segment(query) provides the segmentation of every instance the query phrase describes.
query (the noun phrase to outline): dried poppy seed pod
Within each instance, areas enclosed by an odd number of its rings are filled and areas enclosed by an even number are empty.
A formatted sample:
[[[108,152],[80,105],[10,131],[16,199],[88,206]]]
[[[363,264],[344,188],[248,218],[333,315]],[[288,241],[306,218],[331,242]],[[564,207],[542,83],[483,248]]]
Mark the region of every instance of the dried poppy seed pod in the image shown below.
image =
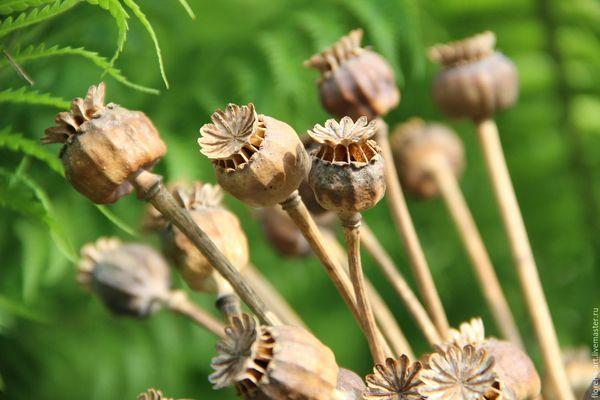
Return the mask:
[[[486,119],[498,112],[509,107],[516,102],[518,95],[518,79],[516,67],[512,61],[499,52],[495,51],[496,38],[493,32],[486,32],[458,41],[431,47],[429,55],[432,60],[442,65],[442,71],[438,74],[433,83],[433,97],[439,108],[447,115],[454,118],[462,118],[466,117],[478,121]]]
[[[420,379],[420,375],[422,368],[422,364],[418,361],[411,363],[409,359],[406,355],[401,355],[398,360],[390,358],[386,359],[385,365],[377,364],[373,369],[373,374],[366,376],[367,388],[364,394],[364,400],[393,400],[397,399],[414,400],[424,399],[419,392],[419,388],[424,384]]]
[[[337,384],[336,388],[339,394],[338,397],[339,400],[363,400],[363,394],[366,389],[365,383],[358,374],[350,370],[344,368],[340,368],[338,374]]]
[[[329,48],[307,60],[304,64],[319,71],[321,75],[318,81],[321,101],[325,109],[333,115],[339,118],[346,116],[356,119],[362,116],[367,116],[369,120],[384,115],[399,104],[400,94],[395,82],[393,69],[383,57],[369,49],[360,48],[360,44],[363,34],[361,28],[352,31]]]
[[[308,156],[294,129],[283,122],[255,112],[254,105],[251,103],[246,106],[228,105],[224,111],[219,109],[211,117],[213,123],[204,125],[200,130],[201,136],[198,140],[202,153],[212,160],[216,173],[218,182],[229,193],[246,204],[257,207],[267,207],[283,202],[296,190],[306,175],[309,165]]]
[[[308,179],[318,201],[322,207],[344,216],[350,216],[373,207],[383,196],[385,192],[384,168],[383,161],[378,145],[371,139],[375,132],[375,124],[372,120],[368,125],[365,116],[354,122],[348,117],[344,117],[339,123],[332,119],[328,120],[324,127],[317,124],[309,134],[316,142],[320,143],[320,148],[312,153],[313,163]]]
[[[66,176],[75,189],[98,204],[113,203],[131,192],[133,188],[128,179],[141,169],[150,169],[166,152],[166,147],[155,127],[143,112],[131,111],[112,103],[104,105],[105,89],[104,82],[96,86],[90,86],[85,99],[77,98],[72,101],[70,112],[60,112],[55,118],[56,126],[46,129],[44,137],[40,140],[43,144],[62,143],[60,158],[64,167]]]
[[[217,344],[218,355],[213,359],[211,364],[215,372],[208,378],[216,390],[233,384],[240,394],[247,398],[253,398],[258,392],[268,398],[281,399],[329,400],[336,396],[336,386],[339,368],[336,363],[333,352],[310,333],[301,328],[290,326],[259,326],[255,320],[245,314],[240,318],[236,317],[232,318],[232,325],[226,328],[226,337]]]
[[[163,392],[161,390],[157,390],[153,388],[150,388],[145,392],[138,395],[137,400],[174,400],[173,398],[169,398],[164,396]]]
[[[108,309],[116,314],[140,317],[147,317],[160,309],[170,296],[170,269],[160,254],[150,247],[142,244],[122,244],[117,238],[100,238],[96,242],[85,245],[81,251],[81,259],[78,264],[77,281],[98,295]]]
[[[222,196],[221,188],[217,185],[205,184],[198,182],[191,185],[181,183],[173,185],[171,192],[180,206],[188,210],[195,223],[206,233],[219,249],[238,270],[245,268],[249,260],[249,252],[247,238],[236,215],[221,206]],[[195,291],[216,292],[231,291],[229,285],[215,270],[207,259],[179,229],[166,221],[161,224],[162,216],[149,209],[147,220],[148,226],[165,226],[161,231],[161,239],[165,253],[179,270],[186,283]]]
[[[441,124],[433,123],[426,123],[418,118],[413,118],[397,126],[390,139],[394,157],[404,185],[414,194],[423,198],[428,198],[439,194],[439,187],[431,173],[431,162],[443,162],[458,179],[463,174],[465,164],[463,144],[456,134],[449,128]]]
[[[291,218],[278,206],[263,208],[258,211],[258,216],[263,232],[270,243],[280,255],[287,257],[305,257],[312,253],[310,246]]]

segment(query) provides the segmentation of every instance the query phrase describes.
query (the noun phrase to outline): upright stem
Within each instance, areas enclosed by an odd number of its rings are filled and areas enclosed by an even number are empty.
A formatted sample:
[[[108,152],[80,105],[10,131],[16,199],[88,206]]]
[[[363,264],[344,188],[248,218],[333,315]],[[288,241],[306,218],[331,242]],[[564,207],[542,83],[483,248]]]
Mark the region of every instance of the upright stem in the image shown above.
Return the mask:
[[[365,277],[365,282],[367,293],[372,304],[374,314],[378,325],[396,355],[406,354],[411,359],[415,359],[413,351],[403,332],[391,311],[370,281]],[[334,257],[337,259],[344,269],[346,274],[348,274],[348,258],[345,250],[340,244],[335,236],[329,232],[322,232],[328,248],[334,253]],[[361,226],[361,244],[363,238]],[[364,221],[362,226],[364,227]]]
[[[388,203],[397,229],[402,239],[408,255],[410,265],[420,293],[431,318],[434,322],[442,337],[446,336],[449,326],[447,318],[419,240],[402,191],[400,184],[388,138],[388,131],[387,124],[380,118],[377,133],[377,142],[381,148],[384,159]]]
[[[515,263],[528,310],[532,320],[541,351],[546,370],[559,398],[563,400],[574,400],[574,396],[570,388],[569,383],[562,360],[559,344],[533,255],[528,237],[504,156],[496,124],[493,120],[487,120],[477,123],[478,135],[501,214],[513,257]]]
[[[193,220],[187,211],[179,206],[171,194],[162,184],[162,177],[142,169],[130,179],[140,198],[148,201],[166,218],[181,230],[207,259],[211,264],[232,287],[240,297],[264,324],[273,325],[281,324],[275,313],[269,310],[263,301],[257,296],[255,291],[247,284],[239,272],[227,259],[207,235]]]
[[[364,221],[361,228],[361,242],[367,251],[373,258],[404,303],[406,307],[423,334],[430,345],[436,345],[442,342],[440,335],[427,313],[425,309],[404,278],[397,268],[392,259],[381,245],[375,235]]]
[[[365,282],[361,261],[360,248],[360,227],[362,216],[358,213],[348,217],[341,217],[348,254],[349,274],[353,287],[362,321],[365,328],[368,342],[375,364],[384,364],[386,358],[381,345],[376,334],[376,324],[372,309],[366,293]]]
[[[248,265],[242,270],[242,274],[248,281],[258,292],[272,306],[273,310],[286,325],[293,325],[309,330],[301,318],[280,293],[265,277],[254,265]]]
[[[477,276],[480,287],[502,336],[522,348],[523,343],[510,308],[483,241],[455,176],[444,160],[439,158],[431,158],[429,165],[431,174],[435,180],[451,216],[458,230],[461,239]]]
[[[339,263],[335,261],[326,248],[324,239],[320,231],[298,193],[298,191],[294,191],[285,201],[281,203],[282,208],[289,215],[310,245],[313,251],[321,262],[330,278],[354,316],[356,320],[367,337],[367,328],[363,325],[360,311],[357,306],[351,283],[343,269]],[[381,333],[379,331],[378,335],[383,342],[385,342]]]
[[[220,338],[224,338],[224,325],[192,302],[184,291],[180,290],[174,290],[166,302],[169,309],[174,312],[178,313],[187,317],[193,321],[199,326],[206,329],[215,335]]]

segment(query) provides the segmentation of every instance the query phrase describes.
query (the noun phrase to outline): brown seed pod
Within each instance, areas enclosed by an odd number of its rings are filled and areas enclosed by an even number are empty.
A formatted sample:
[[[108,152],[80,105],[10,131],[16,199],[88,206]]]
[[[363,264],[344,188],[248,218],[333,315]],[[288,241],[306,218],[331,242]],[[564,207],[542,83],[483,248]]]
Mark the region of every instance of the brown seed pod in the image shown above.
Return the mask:
[[[116,314],[140,317],[147,317],[160,309],[170,296],[170,271],[167,264],[159,253],[149,246],[141,244],[124,244],[115,238],[100,238],[96,242],[85,245],[81,250],[81,258],[78,264],[77,280],[81,284],[99,296],[108,309]]]
[[[217,185],[205,184],[197,182],[191,185],[179,183],[172,186],[171,191],[180,206],[188,210],[194,221],[210,238],[237,270],[242,270],[249,262],[249,252],[247,238],[236,215],[221,206],[222,196],[221,188]],[[146,221],[147,226],[162,227],[159,231],[164,251],[167,256],[179,270],[186,283],[195,291],[212,292],[219,292],[223,289],[230,290],[228,285],[212,266],[206,258],[187,237],[181,230],[166,221],[154,209],[150,207]]]
[[[317,124],[309,134],[321,146],[312,153],[313,163],[308,179],[318,201],[323,208],[333,211],[341,215],[351,215],[373,207],[383,196],[385,192],[384,167],[379,147],[371,138],[375,132],[375,122],[368,123],[365,117],[361,117],[355,123],[348,117],[344,117],[339,123],[331,118],[322,126]]]
[[[283,122],[255,112],[254,105],[251,103],[245,106],[228,105],[224,111],[219,109],[211,117],[213,123],[204,125],[200,130],[201,136],[198,141],[202,153],[211,159],[220,185],[233,196],[251,206],[260,207],[272,206],[285,200],[296,190],[306,175],[309,167],[309,160],[302,144],[293,128]]]
[[[507,108],[516,102],[518,95],[518,79],[516,67],[512,61],[499,52],[495,51],[496,38],[493,32],[486,32],[455,42],[435,46],[430,49],[429,55],[432,60],[441,64],[442,69],[433,82],[433,97],[439,108],[447,115],[454,118],[462,118],[467,117],[477,121],[489,118],[499,111]]]
[[[301,328],[290,326],[259,326],[254,319],[245,314],[241,318],[233,317],[231,326],[226,328],[226,337],[217,344],[218,355],[212,360],[212,366],[215,372],[208,378],[216,390],[233,384],[244,397],[251,398],[259,391],[269,399],[331,400],[336,394],[336,386],[339,368],[336,363],[333,352],[310,333]]]
[[[383,57],[369,49],[359,47],[364,33],[360,28],[352,31],[329,48],[307,60],[304,65],[319,70],[321,75],[318,81],[321,101],[325,109],[333,115],[339,118],[349,116],[355,120],[364,115],[370,120],[386,114],[390,110],[398,105],[400,98],[400,93],[395,82],[393,69]]]
[[[386,359],[385,365],[377,364],[373,370],[373,374],[366,376],[367,388],[364,394],[364,400],[394,400],[398,399],[409,400],[420,400],[425,398],[419,392],[419,388],[424,384],[420,379],[420,373],[422,369],[422,365],[419,361],[411,363],[409,359],[406,355],[402,355],[398,360],[390,358]]]
[[[366,389],[366,385],[359,375],[352,371],[344,368],[340,368],[338,374],[337,384],[336,388],[339,394],[339,400],[363,400],[363,394]]]
[[[258,217],[263,231],[269,242],[280,255],[287,257],[304,257],[311,254],[311,248],[307,241],[291,219],[278,205],[273,207],[263,208],[258,211]]]
[[[46,129],[44,137],[40,140],[43,144],[62,143],[60,158],[64,167],[66,176],[73,187],[94,202],[100,204],[113,203],[131,192],[133,188],[128,179],[141,169],[150,169],[166,152],[166,147],[155,127],[143,112],[131,111],[112,103],[104,105],[105,89],[104,82],[96,86],[90,86],[85,99],[77,98],[72,101],[70,112],[60,112],[55,118],[56,126]]]
[[[428,198],[436,195],[440,192],[431,172],[431,162],[444,162],[458,179],[462,174],[465,166],[464,147],[459,137],[447,126],[436,123],[425,123],[422,119],[416,118],[411,119],[395,128],[390,140],[397,167],[404,185],[414,194],[423,198]]]

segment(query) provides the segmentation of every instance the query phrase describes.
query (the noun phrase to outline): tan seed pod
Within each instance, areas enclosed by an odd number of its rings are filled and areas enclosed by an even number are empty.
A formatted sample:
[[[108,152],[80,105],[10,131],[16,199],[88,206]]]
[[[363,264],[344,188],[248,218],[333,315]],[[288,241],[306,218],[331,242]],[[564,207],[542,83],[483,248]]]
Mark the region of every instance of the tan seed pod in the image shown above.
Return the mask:
[[[364,394],[364,400],[395,400],[399,399],[408,400],[420,400],[425,398],[419,392],[419,388],[424,384],[420,379],[420,375],[422,368],[422,364],[418,361],[411,363],[409,359],[406,355],[401,355],[399,359],[387,358],[385,365],[377,364],[373,370],[373,374],[366,376],[367,388]]]
[[[437,45],[431,48],[429,54],[432,60],[441,64],[442,70],[434,80],[432,92],[434,100],[442,111],[449,116],[455,118],[470,118],[477,121],[489,118],[499,111],[507,108],[516,102],[518,95],[518,80],[517,71],[514,63],[501,53],[495,50],[496,38],[494,33],[487,31],[460,41]]]
[[[166,147],[155,127],[145,114],[139,111],[131,111],[113,103],[104,105],[105,89],[104,82],[90,87],[85,98],[77,98],[72,101],[70,112],[60,112],[55,119],[56,125],[45,130],[45,135],[41,140],[42,144],[63,143],[60,158],[64,167],[66,176],[73,187],[94,202],[100,204],[113,203],[131,192],[133,188],[128,179],[141,169],[150,169],[166,152]]]
[[[340,368],[338,374],[337,384],[336,388],[338,393],[339,400],[363,400],[363,394],[366,389],[365,383],[358,374],[350,370],[344,368]]]
[[[241,318],[233,317],[231,326],[226,328],[226,337],[216,345],[218,354],[212,361],[212,366],[215,372],[208,378],[216,390],[231,385],[235,386],[240,394],[247,398],[255,398],[257,392],[263,392],[257,396],[275,399],[330,400],[337,396],[336,387],[339,367],[337,366],[333,352],[310,333],[300,327],[286,326],[261,326],[252,318],[245,314]]]
[[[278,206],[263,208],[258,211],[258,217],[263,231],[269,242],[279,254],[285,257],[304,257],[311,254],[311,247],[290,217]]]
[[[172,186],[170,190],[180,206],[188,210],[193,220],[210,238],[233,265],[241,271],[249,263],[249,252],[247,238],[236,215],[225,208],[221,205],[223,195],[221,189],[218,185],[204,184],[196,181],[193,185],[179,183]],[[151,208],[146,219],[146,224],[150,226],[163,227],[159,230],[164,251],[167,256],[179,270],[186,283],[195,291],[210,292],[219,292],[224,288],[229,291],[228,283],[219,275],[206,258],[187,237],[181,230],[164,220],[161,215]]]
[[[390,110],[398,105],[400,98],[400,94],[395,81],[393,69],[385,59],[377,53],[369,49],[365,49],[360,46],[363,34],[362,29],[356,29],[322,52],[313,56],[304,64],[319,71],[321,75],[318,81],[321,101],[325,109],[333,115],[339,118],[346,116],[356,119],[365,115],[370,120],[386,114]]]
[[[296,190],[306,175],[309,167],[308,155],[293,128],[281,121],[255,112],[254,105],[251,103],[245,106],[230,104],[223,110],[217,110],[211,117],[213,123],[205,124],[200,130],[201,136],[198,140],[202,153],[212,160],[219,184],[229,193],[246,204],[257,207],[267,207],[283,202]]]
[[[124,244],[115,238],[100,238],[94,243],[90,243],[82,247],[80,260],[77,267],[77,281],[98,296],[110,311],[116,314],[140,317],[147,317],[160,309],[170,296],[170,269],[160,254],[150,247],[143,244]]]
[[[337,214],[350,216],[373,207],[383,196],[385,192],[384,168],[383,159],[378,146],[371,138],[375,132],[375,122],[367,123],[366,117],[361,117],[355,123],[348,117],[344,117],[339,123],[331,118],[322,126],[317,124],[308,134],[321,146],[312,152],[313,164],[308,179],[318,201],[323,208],[336,212]]]
[[[438,186],[431,172],[431,162],[443,162],[458,179],[462,174],[465,166],[464,147],[459,137],[447,126],[436,123],[425,123],[422,119],[413,118],[397,126],[390,139],[392,149],[398,170],[405,187],[412,193],[423,198],[428,198],[439,194]]]

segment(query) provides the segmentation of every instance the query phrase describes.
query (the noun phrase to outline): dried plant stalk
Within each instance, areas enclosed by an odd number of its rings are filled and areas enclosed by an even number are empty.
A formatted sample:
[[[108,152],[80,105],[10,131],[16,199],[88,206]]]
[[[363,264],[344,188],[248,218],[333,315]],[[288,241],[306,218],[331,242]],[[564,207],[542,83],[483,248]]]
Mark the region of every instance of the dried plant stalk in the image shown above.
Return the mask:
[[[494,190],[510,245],[511,250],[525,298],[528,311],[533,322],[546,370],[560,398],[564,400],[574,400],[562,359],[559,344],[531,248],[521,213],[510,177],[499,136],[497,126],[493,120],[489,119],[477,123],[478,134],[489,174]]]
[[[388,126],[383,120],[378,119],[377,141],[381,149],[384,160],[388,202],[394,222],[403,241],[418,288],[430,316],[441,335],[445,336],[449,328],[448,321],[418,237],[404,196],[393,160],[393,156],[388,138]]]
[[[224,325],[189,299],[186,293],[180,290],[173,291],[167,303],[168,308],[172,311],[178,313],[187,317],[193,321],[199,326],[208,330],[218,337],[224,337]]]

